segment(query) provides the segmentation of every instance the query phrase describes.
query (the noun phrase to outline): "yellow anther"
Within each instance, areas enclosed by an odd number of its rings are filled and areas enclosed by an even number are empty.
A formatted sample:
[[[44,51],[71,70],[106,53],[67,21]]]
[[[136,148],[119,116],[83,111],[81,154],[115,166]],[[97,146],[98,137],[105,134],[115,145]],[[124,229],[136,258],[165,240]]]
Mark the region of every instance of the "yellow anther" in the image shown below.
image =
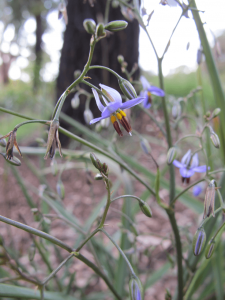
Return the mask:
[[[117,118],[120,120],[122,119],[122,115],[120,113],[116,113]]]
[[[121,110],[120,113],[123,117],[126,117],[126,113],[125,112]]]
[[[147,94],[150,98],[151,96],[151,92],[148,91]]]
[[[115,121],[116,123],[116,118],[113,114],[110,119],[111,119],[112,124],[114,124]]]

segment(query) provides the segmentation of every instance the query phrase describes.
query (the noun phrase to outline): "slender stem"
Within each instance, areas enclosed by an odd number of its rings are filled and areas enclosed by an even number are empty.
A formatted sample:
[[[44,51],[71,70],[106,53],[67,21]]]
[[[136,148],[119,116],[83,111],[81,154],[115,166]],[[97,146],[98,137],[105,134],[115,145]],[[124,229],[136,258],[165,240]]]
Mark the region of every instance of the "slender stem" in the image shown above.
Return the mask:
[[[21,279],[21,276],[14,276],[12,277],[7,277],[0,279],[0,283],[4,283],[4,282],[17,280]]]
[[[110,72],[117,77],[117,79],[121,78],[121,76],[111,69],[107,67],[99,65],[92,65],[94,66],[90,66],[89,69],[89,70],[94,69],[101,69],[106,70]]]
[[[224,207],[222,206],[224,206],[224,202],[221,194],[218,188],[217,189],[217,193],[219,198],[220,204],[220,206]]]
[[[119,246],[107,232],[102,228],[100,230],[108,237],[120,253],[123,258],[127,264],[130,271],[133,276],[136,277],[136,275],[129,261],[126,256],[122,250]]]
[[[31,121],[26,121],[21,123],[17,125],[16,125],[14,129],[17,129],[22,126],[28,124],[35,123],[39,123],[49,125],[46,123],[50,121],[46,120],[29,120]]]
[[[225,172],[225,171],[224,167],[223,169],[219,169],[208,173],[208,175],[212,175],[220,172]]]
[[[97,228],[86,238],[85,239],[76,249],[76,252],[79,252],[82,248],[95,234],[99,232],[99,230],[101,229]]]
[[[137,197],[133,195],[122,195],[117,197],[112,199],[111,202],[111,203],[116,200],[123,198],[133,198],[137,200],[138,200],[138,202],[143,204],[146,202],[144,201],[138,197]]]
[[[186,135],[178,139],[175,143],[175,145],[179,143],[181,141],[185,139],[190,137],[194,137],[200,139],[200,136],[199,136],[195,134],[190,134]]]
[[[34,120],[34,118],[30,117],[27,116],[20,113],[15,112],[11,110],[6,109],[2,107],[0,107],[0,111],[13,115],[26,119],[30,120]]]
[[[104,20],[105,24],[108,23],[109,15],[110,4],[111,0],[107,0],[105,10],[105,16]]]
[[[213,215],[211,214],[210,216],[202,220],[201,224],[200,222],[199,228],[203,226],[205,226],[206,223],[211,219]],[[220,207],[214,211],[214,215],[215,215],[220,212],[220,211],[224,209],[224,207]]]
[[[218,234],[223,228],[225,225],[225,221],[220,227],[215,234],[212,239],[214,240]]]
[[[107,192],[107,201],[105,209],[103,213],[103,215],[100,223],[98,227],[98,228],[102,228],[104,225],[105,221],[108,211],[109,208],[111,203],[111,199],[110,184],[108,178],[105,180]]]
[[[126,214],[119,210],[111,207],[110,210],[111,211],[113,211],[119,214],[124,217],[135,230],[136,235],[138,235],[137,230],[135,224],[131,218]]]
[[[152,46],[154,52],[157,59],[158,61],[159,57],[158,54],[152,40],[150,36],[146,27],[144,26],[145,27],[142,26],[145,31]]]

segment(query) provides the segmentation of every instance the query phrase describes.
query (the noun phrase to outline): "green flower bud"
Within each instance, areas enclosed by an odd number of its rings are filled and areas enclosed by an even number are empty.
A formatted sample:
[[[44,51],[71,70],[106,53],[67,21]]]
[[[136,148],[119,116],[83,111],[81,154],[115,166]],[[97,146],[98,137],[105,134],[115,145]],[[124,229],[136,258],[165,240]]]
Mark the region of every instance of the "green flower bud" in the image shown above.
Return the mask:
[[[18,158],[14,156],[10,159],[7,158],[7,154],[5,153],[0,153],[0,155],[2,155],[8,163],[13,165],[16,166],[20,166],[21,164],[21,162]]]
[[[133,300],[142,300],[142,287],[139,279],[134,277],[132,277],[129,282],[130,299]]]
[[[198,229],[195,234],[193,240],[193,252],[195,256],[198,256],[201,252],[205,244],[206,238],[206,234],[203,227],[202,227]]]
[[[108,176],[109,168],[108,170],[108,165],[105,163],[103,163],[102,166],[102,172],[107,176]]]
[[[181,106],[179,102],[177,102],[173,105],[172,110],[172,115],[174,119],[178,119],[176,118],[180,117],[181,113]]]
[[[122,55],[118,55],[117,59],[120,64],[122,64],[124,61],[124,57]]]
[[[177,149],[176,147],[172,147],[168,150],[167,155],[167,163],[168,165],[173,164],[171,163],[175,160],[177,153]]]
[[[79,70],[75,70],[74,75],[75,80],[76,79],[81,75],[81,71]]]
[[[50,164],[51,168],[51,172],[53,176],[56,176],[58,172],[57,163],[58,162],[54,159],[52,159]]]
[[[213,112],[212,114],[212,118],[214,118],[218,116],[220,114],[221,110],[220,108],[216,108]]]
[[[71,100],[71,105],[73,109],[75,109],[79,106],[80,102],[79,93],[78,94],[77,92]]]
[[[104,29],[104,25],[101,23],[100,22],[97,26],[96,30],[96,34],[97,38],[106,36],[105,30]]]
[[[62,181],[59,179],[57,183],[56,188],[58,194],[61,200],[63,200],[65,196],[65,188]]]
[[[30,262],[33,261],[35,255],[36,249],[35,245],[33,244],[35,243],[32,243],[29,249],[28,255],[29,257]]]
[[[108,118],[104,119],[103,118],[100,122],[100,123],[103,129],[104,128],[108,128],[108,127],[110,123],[110,119]]]
[[[149,142],[144,138],[142,138],[140,143],[141,147],[145,154],[149,155],[151,152],[151,148]]]
[[[83,25],[86,31],[90,34],[95,34],[96,26],[96,24],[94,20],[92,19],[85,19],[83,23]]]
[[[90,109],[86,109],[84,112],[84,119],[87,125],[90,125],[90,121],[95,118],[93,116],[93,115]]]
[[[205,118],[209,118],[211,116],[211,112],[209,111],[207,111],[205,116],[207,117]]]
[[[137,95],[135,90],[131,83],[127,80],[121,77],[118,80],[119,85],[121,90],[126,97],[130,100],[138,97],[137,96]]]
[[[95,174],[97,175],[93,178],[98,181],[98,180],[102,180],[103,178],[101,174]]]
[[[90,158],[92,162],[92,163],[96,169],[97,168],[99,170],[101,170],[102,165],[99,159],[98,160],[94,153],[90,153]]]
[[[105,29],[111,32],[116,32],[122,30],[126,28],[128,24],[129,23],[123,20],[116,20],[118,21],[114,21],[110,22],[104,26]]]
[[[211,132],[210,137],[211,140],[213,145],[214,145],[215,148],[220,148],[220,141],[218,136],[215,132]]]
[[[141,210],[147,217],[151,218],[152,216],[152,212],[150,207],[146,202],[142,203],[144,202],[139,202],[139,206]]]
[[[205,258],[207,259],[211,258],[212,255],[215,249],[215,242],[214,240],[210,240],[207,246],[206,247],[205,254]]]

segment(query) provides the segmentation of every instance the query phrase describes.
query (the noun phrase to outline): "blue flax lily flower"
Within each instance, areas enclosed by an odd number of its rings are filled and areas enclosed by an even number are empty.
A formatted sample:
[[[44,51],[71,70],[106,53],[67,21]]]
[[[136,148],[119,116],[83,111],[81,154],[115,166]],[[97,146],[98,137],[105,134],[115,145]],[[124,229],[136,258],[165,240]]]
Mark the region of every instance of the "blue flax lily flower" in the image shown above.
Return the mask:
[[[176,160],[173,161],[173,164],[180,169],[180,173],[182,178],[182,182],[186,182],[188,185],[190,181],[190,177],[194,175],[195,172],[202,173],[206,172],[207,168],[207,166],[205,165],[199,166],[198,154],[197,153],[192,156],[191,154],[191,150],[188,150],[186,154],[183,157],[180,162]]]
[[[142,102],[145,99],[142,97],[136,98],[128,101],[124,103],[122,103],[122,98],[120,94],[114,89],[109,87],[102,84],[99,84],[102,90],[103,94],[105,94],[110,101],[109,103],[104,96],[102,96],[105,106],[102,103],[99,96],[98,92],[93,88],[92,89],[96,102],[97,105],[102,114],[101,113],[101,117],[97,118],[94,119],[90,121],[90,124],[93,124],[103,119],[110,117],[112,123],[119,136],[123,136],[122,132],[117,121],[117,119],[118,119],[120,123],[130,135],[132,135],[131,133],[132,129],[126,117],[126,113],[122,110],[125,109],[130,108]]]
[[[151,95],[153,94],[161,97],[165,96],[165,94],[163,90],[157,87],[153,86],[152,87],[144,76],[141,76],[140,78],[141,84],[142,82],[143,89],[140,94],[141,97],[144,97],[143,106],[143,107],[147,109],[151,107],[152,99]]]

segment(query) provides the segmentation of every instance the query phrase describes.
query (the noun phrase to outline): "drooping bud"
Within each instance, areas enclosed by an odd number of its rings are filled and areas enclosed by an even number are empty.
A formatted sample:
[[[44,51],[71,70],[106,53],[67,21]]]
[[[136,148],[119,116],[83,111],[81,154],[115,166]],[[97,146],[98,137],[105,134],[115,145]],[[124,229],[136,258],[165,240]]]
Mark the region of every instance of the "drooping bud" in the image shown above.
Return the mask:
[[[7,154],[5,153],[0,153],[0,155],[2,155],[7,162],[15,166],[20,166],[21,165],[21,161],[16,157],[14,156],[10,159],[7,158]]]
[[[152,216],[152,212],[150,207],[145,201],[144,203],[140,201],[139,202],[139,206],[141,210],[147,217],[151,218]]]
[[[73,109],[75,109],[79,106],[80,102],[79,93],[78,94],[77,92],[71,100],[71,105]]]
[[[205,258],[207,259],[211,258],[212,255],[215,249],[215,240],[210,240],[207,246],[206,247],[205,254]]]
[[[119,85],[121,90],[126,97],[130,100],[138,97],[137,96],[137,95],[135,90],[131,83],[127,80],[121,77],[118,80]]]
[[[122,55],[118,55],[117,59],[120,64],[122,64],[124,61],[124,57]]]
[[[149,142],[144,138],[142,138],[140,143],[141,147],[145,154],[149,155],[151,152],[151,148]]]
[[[114,21],[107,23],[104,27],[105,29],[111,32],[116,32],[122,30],[126,28],[128,24],[126,21],[122,20],[116,20],[118,21]]]
[[[83,23],[83,25],[86,31],[90,34],[95,34],[96,26],[96,24],[94,20],[92,19],[85,19]]]
[[[98,180],[102,180],[103,178],[101,174],[95,174],[97,175],[93,178],[98,181]]]
[[[100,123],[103,129],[104,128],[108,128],[110,121],[110,119],[108,118],[104,118],[106,119],[102,119],[100,122]]]
[[[212,113],[212,118],[214,118],[218,116],[220,114],[221,110],[220,108],[216,108]]]
[[[195,256],[198,256],[201,252],[205,244],[206,238],[206,234],[203,227],[202,227],[198,229],[195,234],[193,240],[193,252]]]
[[[106,36],[105,30],[104,29],[104,25],[101,23],[100,22],[97,26],[96,30],[96,34],[97,38]]]
[[[61,200],[63,200],[65,196],[65,188],[62,181],[59,179],[56,186],[57,193],[59,196]]]
[[[181,113],[181,106],[179,102],[175,102],[175,103],[172,108],[172,115],[174,119],[178,119],[176,118],[180,117]]]
[[[175,160],[177,153],[177,149],[176,147],[172,147],[168,150],[167,155],[167,163],[168,165],[173,164],[171,163]]]
[[[98,160],[94,153],[90,153],[90,158],[92,162],[92,163],[96,169],[97,168],[99,170],[101,170],[102,165],[99,159]]]
[[[29,249],[28,256],[29,256],[29,260],[30,262],[33,261],[35,255],[36,249],[35,245],[33,244],[35,243],[32,243]]]
[[[215,197],[215,180],[211,180],[206,190],[205,198],[204,203],[204,213],[203,218],[209,217],[212,212],[213,217],[215,217],[214,213]]]
[[[140,281],[138,278],[132,277],[129,282],[129,286],[130,296],[131,300],[142,300],[142,294],[141,296],[142,290],[142,289]]]
[[[93,115],[90,109],[86,109],[84,112],[84,119],[87,125],[89,125],[91,120],[94,119]]]
[[[218,136],[215,132],[211,132],[210,137],[211,140],[213,145],[214,145],[215,148],[220,148],[220,141]]]
[[[3,139],[5,138],[1,139],[0,140],[0,146],[5,147],[6,147],[7,143],[5,139]],[[2,137],[2,135],[0,135],[0,139]]]

